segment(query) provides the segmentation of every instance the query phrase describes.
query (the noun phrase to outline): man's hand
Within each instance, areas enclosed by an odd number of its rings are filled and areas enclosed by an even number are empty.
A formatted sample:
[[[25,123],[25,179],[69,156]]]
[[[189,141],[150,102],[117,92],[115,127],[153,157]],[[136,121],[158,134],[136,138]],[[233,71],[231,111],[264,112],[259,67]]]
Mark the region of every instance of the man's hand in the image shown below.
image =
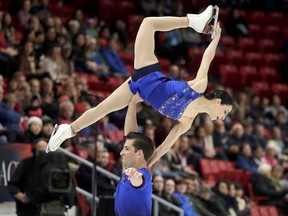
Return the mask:
[[[137,171],[137,169],[133,168],[128,168],[123,172],[128,176],[128,180],[130,180],[130,181],[132,185],[132,186],[137,187],[141,186],[143,183],[143,174]]]
[[[131,99],[131,103],[132,102],[136,104],[143,101],[143,100],[139,95],[137,92]]]
[[[31,200],[27,197],[26,193],[18,192],[18,193],[14,195],[16,199],[17,199],[23,203],[29,203],[30,201]]]

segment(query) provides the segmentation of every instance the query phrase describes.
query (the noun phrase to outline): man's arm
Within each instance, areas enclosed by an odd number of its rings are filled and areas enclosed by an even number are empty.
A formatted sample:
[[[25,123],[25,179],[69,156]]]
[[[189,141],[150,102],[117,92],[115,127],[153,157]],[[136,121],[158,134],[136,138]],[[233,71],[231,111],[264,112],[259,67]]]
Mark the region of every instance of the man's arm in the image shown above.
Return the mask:
[[[138,128],[136,114],[136,109],[137,103],[143,101],[137,93],[137,94],[132,97],[129,104],[125,119],[124,128],[124,136],[125,136],[131,132],[138,132]]]
[[[163,142],[155,151],[148,163],[148,168],[149,168],[159,159],[170,150],[170,149],[179,137],[190,129],[193,120],[189,119],[184,119],[184,120],[177,122],[178,123],[174,125],[169,133]]]
[[[211,42],[206,49],[203,55],[200,66],[197,73],[196,78],[193,80],[188,82],[189,85],[192,86],[193,90],[197,91],[198,93],[202,93],[206,90],[208,83],[208,73],[210,65],[215,55],[217,47],[218,44],[221,36],[221,29],[219,24],[218,22],[217,26],[214,39]]]

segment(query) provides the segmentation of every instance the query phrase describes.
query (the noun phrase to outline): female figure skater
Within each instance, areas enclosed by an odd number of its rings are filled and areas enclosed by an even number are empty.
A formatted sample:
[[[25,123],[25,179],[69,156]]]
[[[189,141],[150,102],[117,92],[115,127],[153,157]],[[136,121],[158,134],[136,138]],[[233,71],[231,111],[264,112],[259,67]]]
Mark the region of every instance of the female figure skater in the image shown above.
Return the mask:
[[[207,113],[212,120],[223,119],[232,110],[232,99],[226,91],[220,90],[215,91],[203,96],[203,94],[207,87],[208,79],[207,75],[210,64],[214,57],[221,33],[221,29],[218,22],[214,27],[214,31],[209,24],[212,18],[218,20],[218,12],[215,17],[213,6],[209,5],[201,14],[189,14],[185,17],[149,17],[144,19],[138,31],[135,43],[135,51],[134,66],[135,70],[131,76],[107,98],[95,107],[88,110],[84,113],[70,125],[66,124],[56,125],[49,141],[47,152],[54,151],[60,146],[63,141],[76,135],[78,131],[92,124],[111,112],[124,108],[128,105],[133,95],[138,93],[142,99],[149,103],[152,107],[167,117],[171,118],[178,121],[174,126],[162,144],[156,150],[148,165],[149,167],[153,164],[170,149],[180,135],[189,130],[194,119],[199,113]],[[195,79],[187,82],[172,80],[161,73],[161,69],[156,56],[154,54],[154,35],[156,31],[168,31],[179,28],[185,28],[190,27],[200,33],[211,33],[213,39],[205,51],[198,71]]]

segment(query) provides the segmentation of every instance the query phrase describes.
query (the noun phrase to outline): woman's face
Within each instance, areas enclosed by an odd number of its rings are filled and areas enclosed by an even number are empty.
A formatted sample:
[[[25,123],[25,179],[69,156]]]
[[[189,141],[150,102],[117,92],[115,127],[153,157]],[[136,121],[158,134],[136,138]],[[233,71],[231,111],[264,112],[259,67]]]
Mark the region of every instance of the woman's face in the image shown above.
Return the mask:
[[[84,35],[81,34],[77,36],[76,42],[77,46],[82,47],[85,43],[85,39]]]
[[[275,167],[272,169],[272,173],[271,173],[274,178],[279,179],[283,176],[283,168],[279,166],[280,167]]]
[[[11,24],[11,15],[10,14],[6,14],[4,18],[5,25],[6,24],[8,24],[6,25]]]
[[[218,187],[218,190],[223,194],[228,195],[229,192],[227,183],[223,182],[221,182]]]
[[[33,51],[33,44],[31,42],[27,42],[29,43],[26,43],[24,49],[26,54],[31,54]]]
[[[215,105],[212,109],[212,112],[210,116],[211,120],[224,120],[227,115],[228,115],[230,111],[231,113],[232,107],[231,105],[222,105],[221,103],[221,99],[214,99],[216,104]]]

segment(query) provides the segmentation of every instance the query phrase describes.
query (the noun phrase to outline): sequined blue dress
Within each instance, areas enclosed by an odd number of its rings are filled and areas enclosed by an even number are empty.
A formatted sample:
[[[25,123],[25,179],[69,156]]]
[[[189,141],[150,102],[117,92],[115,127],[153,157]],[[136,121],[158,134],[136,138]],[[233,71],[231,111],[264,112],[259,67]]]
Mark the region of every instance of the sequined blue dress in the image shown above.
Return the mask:
[[[195,91],[189,86],[187,82],[180,81],[174,80],[168,77],[161,73],[159,69],[159,65],[152,67],[153,71],[152,72],[150,66],[150,72],[146,70],[144,73],[141,69],[134,72],[138,76],[132,76],[132,81],[129,82],[129,86],[132,93],[135,94],[138,92],[141,98],[150,104],[154,109],[158,111],[165,116],[172,119],[177,120],[182,116],[187,106],[194,100],[203,95]],[[154,70],[157,69],[157,71]]]

